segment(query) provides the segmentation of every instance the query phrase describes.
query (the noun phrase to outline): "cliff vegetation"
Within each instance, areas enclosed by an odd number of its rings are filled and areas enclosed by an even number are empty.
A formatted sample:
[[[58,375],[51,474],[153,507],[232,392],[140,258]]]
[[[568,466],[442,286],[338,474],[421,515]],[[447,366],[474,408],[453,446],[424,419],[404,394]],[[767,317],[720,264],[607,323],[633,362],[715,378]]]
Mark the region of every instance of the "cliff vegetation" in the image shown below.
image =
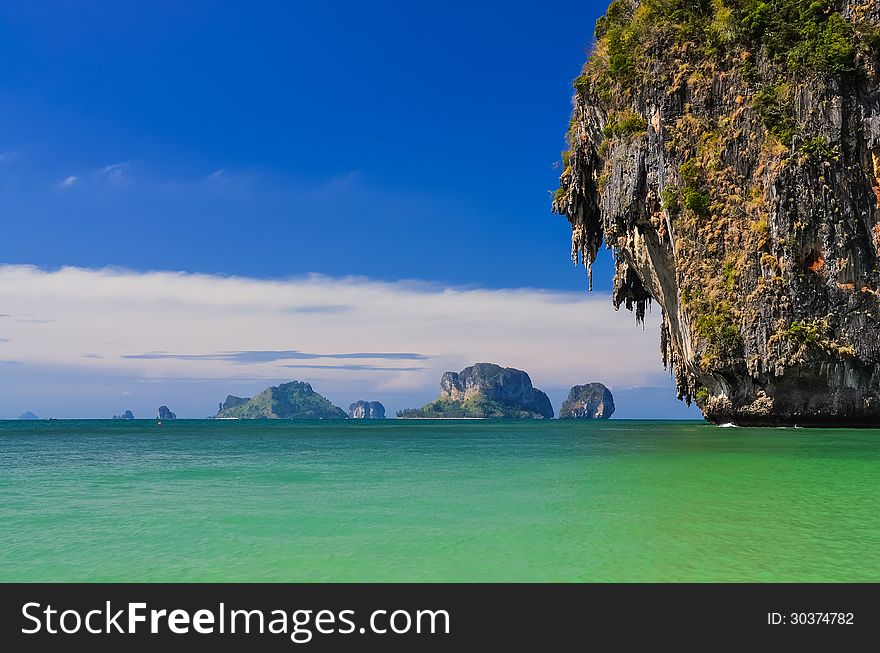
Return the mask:
[[[661,357],[674,373],[679,398],[696,402],[710,420],[746,423],[880,424],[880,311],[878,306],[880,235],[880,97],[878,93],[880,3],[856,0],[615,0],[596,24],[594,45],[580,76],[574,81],[575,95],[559,186],[552,207],[572,224],[572,260],[590,267],[603,243],[615,254],[614,305],[629,308],[640,321],[653,301],[662,311]]]

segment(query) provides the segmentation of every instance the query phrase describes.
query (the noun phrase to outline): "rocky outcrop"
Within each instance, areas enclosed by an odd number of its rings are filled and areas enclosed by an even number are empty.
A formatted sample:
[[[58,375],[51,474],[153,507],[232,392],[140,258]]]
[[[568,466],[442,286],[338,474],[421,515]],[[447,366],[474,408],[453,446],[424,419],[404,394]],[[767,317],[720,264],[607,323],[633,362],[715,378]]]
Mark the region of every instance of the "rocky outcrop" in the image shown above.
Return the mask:
[[[672,367],[679,397],[696,403],[710,421],[750,424],[880,425],[880,91],[880,3],[862,0],[838,0],[809,3],[787,0],[697,1],[681,12],[679,3],[662,0],[615,0],[597,24],[595,46],[575,86],[576,91],[561,179],[552,207],[572,224],[572,258],[590,267],[602,242],[617,254],[612,302],[629,308],[641,322],[651,301],[660,304],[662,319],[660,342],[662,361]]]
[[[131,410],[126,410],[125,412],[119,415],[114,415],[112,419],[117,420],[131,420],[135,419],[135,418]]]
[[[374,401],[369,402],[360,400],[350,405],[348,414],[349,418],[358,419],[385,419],[385,408],[380,402]]]
[[[26,411],[26,412],[22,414],[17,418],[20,420],[36,420],[40,419],[37,415],[30,411]]]
[[[234,408],[243,404],[251,400],[248,398],[244,398],[232,395],[227,395],[225,401],[220,403],[218,412]]]
[[[167,406],[163,405],[158,408],[157,418],[160,420],[169,420],[176,419],[176,414],[171,411]]]
[[[399,412],[400,417],[482,417],[553,418],[554,412],[547,395],[540,390],[533,388],[530,377],[526,372],[489,363],[478,363],[459,372],[447,372],[443,374],[440,385],[441,391],[439,398],[420,409],[411,409]]]
[[[347,415],[342,409],[335,406],[327,399],[314,391],[308,383],[294,381],[268,388],[253,398],[220,411],[216,417],[221,418],[260,419],[346,419]]]
[[[583,385],[577,385],[572,387],[567,398],[560,409],[560,419],[609,419],[615,410],[613,396],[609,389],[601,383],[591,383]]]

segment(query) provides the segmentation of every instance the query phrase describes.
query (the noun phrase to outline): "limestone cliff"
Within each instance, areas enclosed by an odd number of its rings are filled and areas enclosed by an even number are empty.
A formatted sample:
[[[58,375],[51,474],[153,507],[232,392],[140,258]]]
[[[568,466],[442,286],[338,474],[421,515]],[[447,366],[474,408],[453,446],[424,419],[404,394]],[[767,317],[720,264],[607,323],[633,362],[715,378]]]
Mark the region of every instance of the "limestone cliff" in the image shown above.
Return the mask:
[[[445,418],[471,417],[476,418],[552,418],[554,413],[550,400],[544,392],[533,387],[530,377],[526,372],[513,368],[507,368],[491,363],[478,363],[459,372],[445,372],[441,378],[439,398],[420,409],[410,409],[397,413],[402,417]]]
[[[616,255],[613,306],[626,305],[641,321],[650,302],[658,302],[663,317],[660,338],[662,361],[672,367],[680,399],[695,401],[709,420],[754,424],[880,425],[880,258],[880,99],[879,88],[880,3],[870,0],[614,0],[596,26],[596,42],[575,87],[574,107],[560,181],[552,206],[572,224],[572,259],[590,266],[603,242]]]
[[[176,419],[176,414],[171,411],[167,406],[163,405],[158,408],[157,415],[158,420],[171,420]]]
[[[242,397],[231,395],[227,395],[225,401],[220,403],[218,412],[234,408],[243,404],[251,400],[251,397]]]
[[[350,405],[348,414],[349,418],[358,419],[385,419],[385,408],[382,403],[375,401],[366,401],[360,400]]]
[[[613,396],[609,389],[602,383],[592,383],[573,386],[567,398],[560,409],[560,419],[609,419],[615,410]]]

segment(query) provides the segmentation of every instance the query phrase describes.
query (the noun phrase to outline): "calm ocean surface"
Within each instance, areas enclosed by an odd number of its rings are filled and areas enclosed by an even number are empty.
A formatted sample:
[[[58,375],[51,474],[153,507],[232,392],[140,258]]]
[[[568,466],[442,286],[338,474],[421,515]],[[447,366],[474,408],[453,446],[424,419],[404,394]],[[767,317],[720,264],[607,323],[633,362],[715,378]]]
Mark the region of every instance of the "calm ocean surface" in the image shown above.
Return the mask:
[[[174,421],[161,427],[147,420],[130,422],[96,421],[0,422],[0,581],[880,581],[880,431],[719,428],[697,422],[612,421],[599,423],[470,421],[301,422],[285,421]]]

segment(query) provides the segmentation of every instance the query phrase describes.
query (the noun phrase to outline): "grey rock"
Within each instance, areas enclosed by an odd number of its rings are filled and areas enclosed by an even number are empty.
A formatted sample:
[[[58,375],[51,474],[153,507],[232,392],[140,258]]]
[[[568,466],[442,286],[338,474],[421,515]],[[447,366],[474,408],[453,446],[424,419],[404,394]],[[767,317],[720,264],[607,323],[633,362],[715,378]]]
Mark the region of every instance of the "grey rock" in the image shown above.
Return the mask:
[[[131,420],[135,419],[135,418],[131,410],[127,410],[120,415],[114,415],[113,418],[115,420]]]
[[[163,405],[159,407],[157,417],[161,420],[169,420],[176,419],[176,414],[171,411],[167,406]]]
[[[360,400],[350,405],[348,414],[350,418],[359,419],[385,419],[385,408],[380,402],[374,401],[369,402]]]
[[[529,376],[526,372],[513,368],[507,368],[491,363],[478,363],[459,372],[445,372],[441,379],[441,398],[447,398],[456,401],[463,401],[479,393],[488,400],[516,407],[524,411],[536,414],[546,418],[552,418],[554,413],[548,397],[541,391],[533,387]]]
[[[577,385],[571,388],[569,395],[560,410],[560,419],[609,419],[615,410],[613,396],[609,389],[601,383],[591,383],[583,385]]]
[[[502,367],[491,363],[478,363],[459,372],[447,372],[443,374],[440,384],[441,391],[438,399],[420,409],[403,410],[397,415],[404,417],[442,418],[449,417],[485,417],[552,418],[554,413],[550,400],[544,392],[533,387],[529,374],[519,369]]]
[[[235,408],[251,400],[251,398],[245,398],[232,395],[227,395],[225,401],[219,404],[219,409],[218,413],[227,410]]]
[[[17,418],[20,420],[36,420],[40,419],[37,415],[30,411],[26,411],[26,412],[22,414]]]

